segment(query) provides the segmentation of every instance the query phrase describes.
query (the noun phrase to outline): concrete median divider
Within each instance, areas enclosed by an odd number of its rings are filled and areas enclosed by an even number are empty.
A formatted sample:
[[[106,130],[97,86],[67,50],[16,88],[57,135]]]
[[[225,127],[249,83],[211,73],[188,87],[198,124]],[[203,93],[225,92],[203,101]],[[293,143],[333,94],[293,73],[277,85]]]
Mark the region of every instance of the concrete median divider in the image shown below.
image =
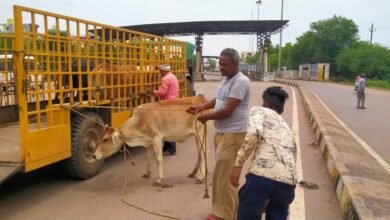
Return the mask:
[[[315,94],[303,87],[299,86],[299,83],[295,81],[277,79],[276,82],[298,87],[302,96],[313,128],[315,132],[317,142],[319,145],[334,187],[336,192],[344,219],[360,219],[364,220],[373,219],[390,219],[390,170],[388,164],[384,166],[383,163],[379,163],[362,145],[333,115],[329,109],[321,102]]]

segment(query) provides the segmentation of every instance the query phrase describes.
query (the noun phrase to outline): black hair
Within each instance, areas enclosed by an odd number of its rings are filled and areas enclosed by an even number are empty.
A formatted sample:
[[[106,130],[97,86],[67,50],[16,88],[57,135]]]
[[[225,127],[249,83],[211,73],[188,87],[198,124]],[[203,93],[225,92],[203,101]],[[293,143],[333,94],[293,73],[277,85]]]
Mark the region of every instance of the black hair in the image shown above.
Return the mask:
[[[280,86],[271,86],[273,87],[268,87],[263,93],[262,97],[265,102],[267,103],[267,107],[274,110],[279,114],[282,114],[284,110],[284,108],[285,100],[288,99],[289,96],[287,92],[283,90]]]

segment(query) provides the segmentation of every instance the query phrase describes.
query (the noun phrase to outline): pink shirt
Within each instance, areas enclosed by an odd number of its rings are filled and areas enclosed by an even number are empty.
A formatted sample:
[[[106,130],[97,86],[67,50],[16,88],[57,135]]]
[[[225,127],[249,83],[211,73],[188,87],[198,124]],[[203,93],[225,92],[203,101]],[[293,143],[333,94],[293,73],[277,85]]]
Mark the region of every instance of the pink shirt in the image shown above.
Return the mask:
[[[358,75],[355,79],[355,82],[358,82],[361,77],[359,76]]]
[[[155,96],[159,96],[161,100],[166,100],[178,98],[178,86],[179,88],[178,80],[175,75],[170,72],[169,72],[161,78],[161,84],[158,90],[156,90],[153,92]]]

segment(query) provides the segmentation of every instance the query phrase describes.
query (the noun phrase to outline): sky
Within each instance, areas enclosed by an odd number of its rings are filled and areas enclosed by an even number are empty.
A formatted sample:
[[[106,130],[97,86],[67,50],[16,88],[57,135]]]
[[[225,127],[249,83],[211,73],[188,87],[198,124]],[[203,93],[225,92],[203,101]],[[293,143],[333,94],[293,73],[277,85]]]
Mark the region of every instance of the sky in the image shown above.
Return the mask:
[[[6,19],[13,17],[13,5],[20,5],[69,16],[114,26],[122,26],[157,23],[196,21],[239,20],[256,20],[258,16],[258,7],[255,0],[167,0],[112,0],[106,1],[86,0],[0,0],[0,23],[6,23]],[[351,19],[358,25],[360,39],[369,41],[370,37],[369,27],[374,23],[373,42],[390,48],[390,0],[329,0],[325,1],[315,0],[284,0],[284,7],[283,20],[289,20],[288,26],[283,32],[283,45],[288,42],[295,43],[297,38],[310,29],[310,23],[321,20],[330,18],[336,15]],[[239,52],[246,51],[255,51],[255,37],[247,35],[215,35],[211,36],[205,35],[204,42],[203,55],[210,55],[215,56],[219,55],[220,51],[227,47],[236,48]],[[282,0],[262,0],[259,10],[259,20],[281,20],[281,10]],[[174,38],[195,43],[194,36],[176,37]],[[270,37],[273,44],[279,44],[279,34]]]

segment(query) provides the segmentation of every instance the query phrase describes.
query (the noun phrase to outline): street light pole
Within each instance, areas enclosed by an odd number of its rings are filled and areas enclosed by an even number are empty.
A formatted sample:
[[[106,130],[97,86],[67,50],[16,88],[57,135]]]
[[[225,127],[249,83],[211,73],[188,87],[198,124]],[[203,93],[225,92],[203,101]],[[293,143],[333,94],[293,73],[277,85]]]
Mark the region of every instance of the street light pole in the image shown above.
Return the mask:
[[[282,49],[281,51],[282,47],[282,27],[280,30],[280,35],[279,50],[278,66],[278,76],[280,75],[281,61]],[[281,13],[281,20],[283,20],[283,12],[284,4],[284,0],[282,0]]]
[[[256,3],[258,6],[257,20],[259,20],[259,12],[260,4],[262,4],[262,0],[257,0]]]

